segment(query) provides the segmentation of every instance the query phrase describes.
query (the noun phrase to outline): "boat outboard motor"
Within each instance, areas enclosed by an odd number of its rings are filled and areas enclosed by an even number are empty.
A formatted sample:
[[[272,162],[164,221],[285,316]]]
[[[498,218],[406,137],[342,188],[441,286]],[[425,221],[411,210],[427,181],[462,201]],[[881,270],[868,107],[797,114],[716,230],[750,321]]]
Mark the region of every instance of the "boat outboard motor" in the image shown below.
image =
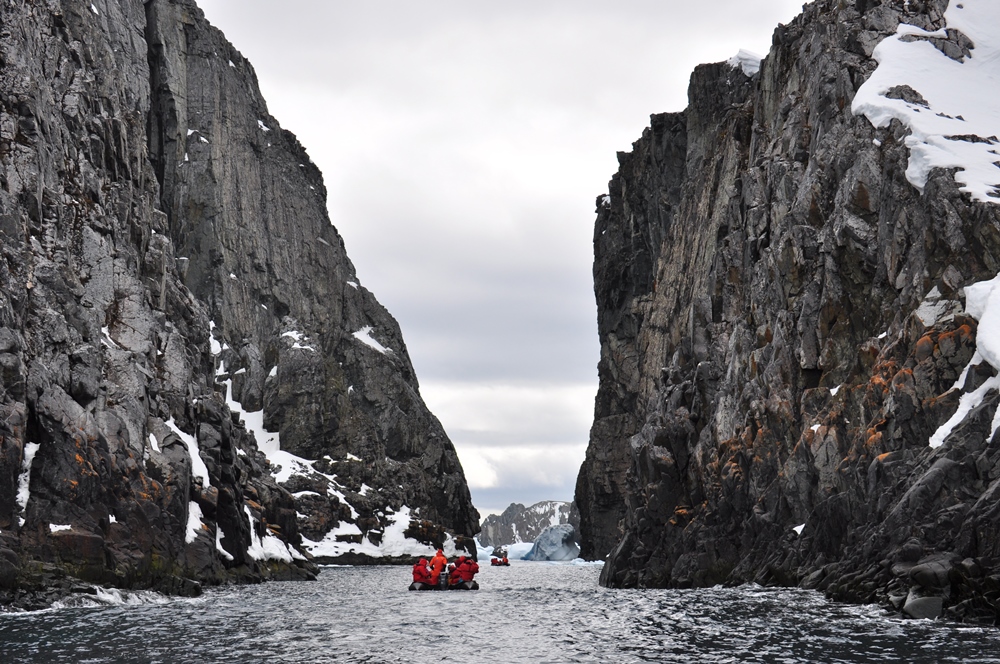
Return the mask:
[[[447,569],[441,571],[439,579],[439,589],[443,590],[447,590],[449,587],[448,581],[449,579],[449,573]]]

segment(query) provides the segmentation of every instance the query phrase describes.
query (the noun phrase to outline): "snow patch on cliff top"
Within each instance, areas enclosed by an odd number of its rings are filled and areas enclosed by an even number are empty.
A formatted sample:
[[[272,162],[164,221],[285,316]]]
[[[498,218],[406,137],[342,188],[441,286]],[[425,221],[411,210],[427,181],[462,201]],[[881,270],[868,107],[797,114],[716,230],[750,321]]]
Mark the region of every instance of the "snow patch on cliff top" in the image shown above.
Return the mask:
[[[900,24],[896,34],[885,39],[876,48],[872,56],[880,65],[857,93],[852,105],[854,115],[865,115],[875,127],[886,127],[895,118],[911,129],[905,142],[911,153],[905,177],[922,192],[932,168],[958,168],[955,177],[962,190],[981,202],[1000,202],[1000,111],[1000,95],[994,94],[1000,85],[1000,4],[994,0],[953,0],[945,14],[947,27],[963,33],[975,43],[970,56],[961,62],[951,59],[927,40],[947,38],[946,30],[929,32],[911,25]],[[925,103],[911,96],[912,101],[889,98],[887,94],[906,85],[918,93]]]
[[[740,68],[747,76],[751,77],[755,75],[759,72],[763,57],[750,51],[740,49],[736,55],[727,60],[727,64],[735,68]]]

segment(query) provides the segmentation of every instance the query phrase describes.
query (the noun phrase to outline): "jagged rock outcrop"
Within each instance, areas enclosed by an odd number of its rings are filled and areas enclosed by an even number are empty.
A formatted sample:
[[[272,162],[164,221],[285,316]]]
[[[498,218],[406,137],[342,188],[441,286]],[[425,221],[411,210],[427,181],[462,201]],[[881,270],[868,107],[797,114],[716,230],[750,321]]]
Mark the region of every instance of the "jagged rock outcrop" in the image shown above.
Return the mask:
[[[852,112],[852,98],[877,66],[871,52],[901,21],[932,30],[940,28],[947,2],[816,1],[774,35],[773,48],[754,77],[724,62],[695,69],[685,112],[655,116],[598,202],[594,270],[601,339],[600,384],[591,441],[577,486],[584,554],[595,559],[609,554],[601,582],[618,587],[683,587],[745,582],[815,587],[840,600],[885,603],[922,617],[943,608],[949,616],[994,623],[1000,615],[1000,524],[994,498],[1000,487],[1000,454],[990,429],[999,396],[992,390],[938,449],[927,446],[932,434],[955,413],[961,393],[972,391],[997,372],[984,362],[969,364],[976,349],[977,320],[965,312],[964,286],[995,276],[1000,268],[1000,208],[960,192],[952,171],[933,170],[921,192],[906,180],[908,131],[898,120],[879,130]],[[933,45],[960,58],[969,40],[952,30]]]
[[[456,453],[441,426],[423,404],[397,323],[359,282],[339,236],[326,215],[323,180],[299,143],[268,114],[251,67],[189,0],[53,2],[0,4],[0,408],[0,602],[32,603],[31,592],[80,580],[194,593],[199,582],[307,577],[312,573],[300,532],[319,538],[347,520],[374,542],[393,513],[407,506],[429,524],[471,537],[478,522]],[[279,432],[282,449],[318,463],[278,469],[263,454],[265,432]]]
[[[512,503],[499,515],[489,515],[482,523],[478,538],[483,547],[501,547],[516,543],[535,541],[544,529],[550,526],[570,523],[575,527],[578,521],[578,513],[573,503],[560,501],[542,501],[526,507],[518,503]]]

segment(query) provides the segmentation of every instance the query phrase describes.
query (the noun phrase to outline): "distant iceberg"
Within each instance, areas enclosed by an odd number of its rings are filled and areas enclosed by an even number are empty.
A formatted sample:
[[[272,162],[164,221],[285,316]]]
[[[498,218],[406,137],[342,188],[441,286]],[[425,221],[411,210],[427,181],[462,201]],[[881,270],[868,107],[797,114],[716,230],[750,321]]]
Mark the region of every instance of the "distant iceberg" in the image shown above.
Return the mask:
[[[534,543],[517,543],[506,546],[509,560],[525,560],[527,555],[534,549]]]
[[[575,560],[579,555],[580,549],[576,541],[576,535],[574,527],[569,524],[558,524],[545,529],[535,541],[529,552],[524,556],[524,560],[539,561],[551,561],[558,562]]]

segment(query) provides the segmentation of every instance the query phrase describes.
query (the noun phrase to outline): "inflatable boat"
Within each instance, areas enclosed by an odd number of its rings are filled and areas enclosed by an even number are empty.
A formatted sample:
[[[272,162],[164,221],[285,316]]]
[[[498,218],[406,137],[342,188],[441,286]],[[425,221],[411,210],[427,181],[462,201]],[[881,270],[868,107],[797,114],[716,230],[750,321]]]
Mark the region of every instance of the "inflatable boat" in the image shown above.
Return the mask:
[[[479,590],[479,583],[474,580],[470,582],[460,582],[456,584],[441,584],[435,585],[418,582],[414,582],[410,584],[409,589],[411,591],[442,590]]]

